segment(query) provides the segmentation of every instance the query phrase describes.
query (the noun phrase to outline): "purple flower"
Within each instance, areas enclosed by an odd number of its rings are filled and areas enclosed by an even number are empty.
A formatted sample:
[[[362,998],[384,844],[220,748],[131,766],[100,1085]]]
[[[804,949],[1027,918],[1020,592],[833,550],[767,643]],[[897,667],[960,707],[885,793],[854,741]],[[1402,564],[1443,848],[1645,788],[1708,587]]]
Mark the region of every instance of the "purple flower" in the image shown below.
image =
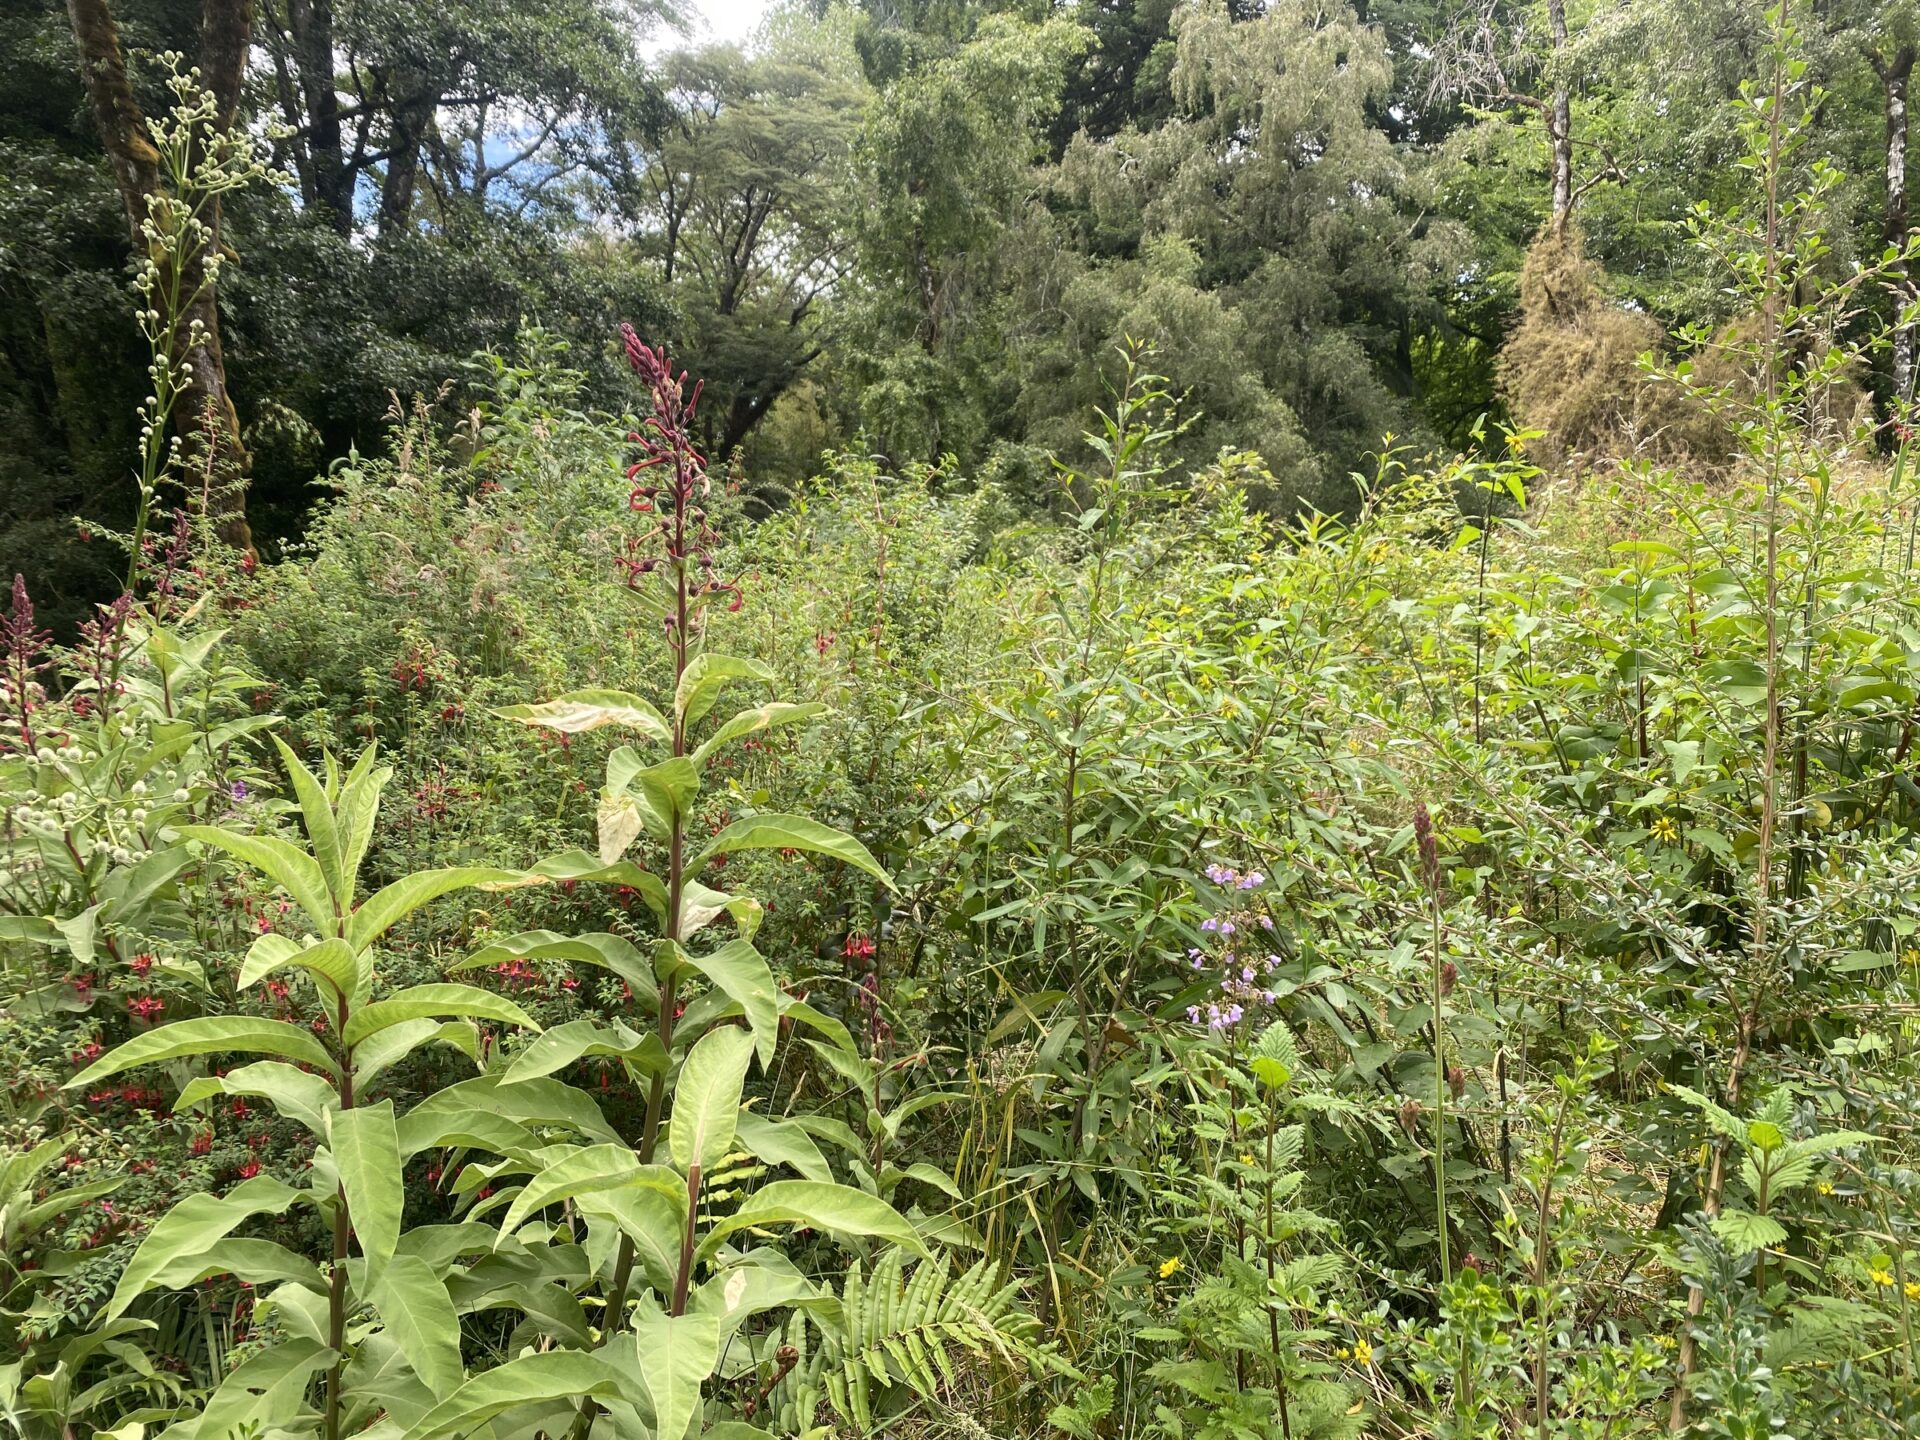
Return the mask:
[[[1237,888],[1243,891],[1255,889],[1264,884],[1265,878],[1259,871],[1250,872],[1239,881]]]
[[[1208,933],[1213,933],[1218,931],[1220,927],[1220,922],[1217,917],[1210,916],[1201,923],[1201,931]]]
[[[233,801],[237,804],[243,804],[247,801],[249,793],[248,787],[243,780],[235,780],[231,786],[231,794]]]

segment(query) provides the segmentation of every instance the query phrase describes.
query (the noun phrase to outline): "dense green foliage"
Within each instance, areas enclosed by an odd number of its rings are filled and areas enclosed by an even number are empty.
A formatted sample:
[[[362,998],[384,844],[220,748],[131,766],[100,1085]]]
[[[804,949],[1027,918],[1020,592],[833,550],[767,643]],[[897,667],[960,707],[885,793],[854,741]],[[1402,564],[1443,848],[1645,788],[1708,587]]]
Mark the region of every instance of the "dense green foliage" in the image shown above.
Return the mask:
[[[4,102],[9,460],[19,567],[0,620],[0,1414],[19,1440],[609,1440],[894,1435],[1247,1440],[1920,1434],[1920,782],[1920,500],[1909,420],[1911,235],[1876,189],[1875,89],[1913,61],[1904,11],[1722,7],[1475,10],[1439,41],[1422,5],[827,6],[779,11],[752,52],[627,53],[651,12],[608,4],[446,5],[426,25],[373,0],[262,5],[246,129],[177,62],[137,78],[157,173],[132,270],[50,7],[4,21],[31,83]],[[193,310],[218,291],[250,477],[177,422],[214,336]],[[192,7],[127,3],[126,44],[194,44]],[[253,495],[264,556],[227,541],[219,489]],[[309,84],[324,29],[335,115]]]

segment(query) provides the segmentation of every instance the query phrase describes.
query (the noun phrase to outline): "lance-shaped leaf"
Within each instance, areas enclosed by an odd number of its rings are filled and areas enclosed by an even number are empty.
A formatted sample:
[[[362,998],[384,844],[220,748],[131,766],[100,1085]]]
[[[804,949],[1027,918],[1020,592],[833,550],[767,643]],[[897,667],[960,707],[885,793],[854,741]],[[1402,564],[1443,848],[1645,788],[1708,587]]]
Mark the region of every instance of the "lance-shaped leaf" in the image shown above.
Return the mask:
[[[307,1192],[298,1191],[267,1175],[244,1181],[225,1196],[193,1194],[177,1204],[152,1227],[128,1263],[100,1320],[104,1323],[118,1317],[174,1263],[187,1256],[206,1256],[236,1227],[256,1214],[284,1212],[292,1203],[311,1198]]]
[[[527,1355],[473,1376],[407,1430],[401,1440],[429,1440],[448,1433],[470,1434],[495,1416],[524,1404],[562,1399],[619,1399],[622,1393],[619,1372],[614,1365],[596,1355],[572,1349],[556,1349]]]
[[[400,1153],[393,1103],[389,1100],[374,1106],[330,1112],[330,1146],[348,1208],[349,1219],[368,1263],[370,1276],[376,1278],[394,1252],[400,1234],[404,1195]]]
[[[748,659],[712,653],[701,653],[687,665],[676,688],[674,706],[684,725],[690,727],[710,711],[726,685],[735,679],[747,679],[770,684],[777,678],[775,672],[767,665]]]
[[[560,1201],[601,1192],[630,1188],[654,1190],[674,1199],[684,1197],[685,1182],[664,1166],[641,1164],[627,1146],[609,1143],[571,1151],[547,1164],[516,1196],[501,1226],[502,1237],[508,1236],[535,1211]]]
[[[480,1039],[477,1026],[470,1020],[437,1020],[429,1017],[406,1021],[388,1027],[371,1036],[354,1050],[354,1075],[356,1090],[364,1089],[375,1081],[381,1072],[423,1044],[440,1043],[458,1050],[477,1062],[480,1055]]]
[[[690,1310],[714,1315],[720,1324],[722,1342],[726,1342],[752,1316],[778,1307],[838,1304],[824,1295],[780,1251],[770,1249],[753,1251],[736,1263],[718,1271],[692,1293]]]
[[[462,866],[416,872],[380,889],[356,909],[346,923],[345,937],[356,952],[364,950],[384,932],[418,907],[449,893],[463,888],[506,889],[538,882],[525,873],[494,868]]]
[[[679,939],[685,943],[723,913],[730,915],[742,940],[752,940],[764,916],[764,907],[753,897],[736,896],[713,890],[697,882],[689,880],[683,883]]]
[[[829,707],[819,702],[794,703],[773,702],[732,715],[693,751],[692,760],[696,767],[702,765],[728,743],[746,736],[776,727],[808,720],[826,712]]]
[[[510,1085],[502,1084],[498,1075],[488,1075],[449,1086],[413,1107],[398,1123],[403,1158],[443,1144],[458,1143],[450,1138],[483,1122],[517,1126],[563,1127],[595,1141],[620,1142],[620,1138],[591,1099],[573,1087],[550,1079],[533,1079]]]
[[[355,1011],[349,1018],[344,1039],[350,1047],[390,1026],[417,1019],[453,1016],[510,1023],[538,1032],[540,1025],[514,1002],[477,987],[443,981],[412,987]]]
[[[737,1144],[759,1159],[770,1164],[786,1164],[806,1179],[834,1183],[833,1171],[808,1132],[793,1123],[764,1117],[751,1110],[741,1110],[737,1120]]]
[[[450,968],[457,971],[487,968],[520,960],[581,963],[604,969],[626,982],[638,1003],[657,1005],[656,981],[651,967],[631,942],[610,933],[598,932],[570,936],[542,930],[523,932],[492,943]]]
[[[229,1235],[207,1252],[177,1256],[154,1276],[149,1288],[185,1289],[215,1275],[226,1275],[255,1287],[281,1283],[295,1284],[315,1294],[326,1294],[327,1282],[313,1262],[276,1243],[259,1239],[237,1238]]]
[[[232,1434],[258,1434],[277,1430],[298,1415],[311,1375],[331,1364],[334,1352],[313,1339],[291,1338],[258,1351],[225,1377],[194,1423],[193,1435],[209,1440],[222,1440]]]
[[[182,1090],[175,1103],[175,1111],[183,1110],[212,1095],[221,1094],[266,1099],[282,1117],[296,1120],[318,1136],[325,1136],[325,1114],[337,1104],[336,1088],[322,1077],[278,1061],[261,1061],[230,1070],[223,1076],[196,1077]]]
[[[727,1235],[747,1229],[786,1223],[800,1224],[835,1234],[874,1237],[891,1241],[921,1256],[928,1253],[914,1227],[885,1201],[852,1187],[807,1180],[784,1180],[765,1185],[744,1200],[732,1215],[712,1226],[700,1248],[701,1257],[710,1256]]]
[[[310,845],[327,887],[334,899],[336,912],[351,905],[352,875],[344,869],[343,855],[332,800],[325,785],[305,766],[287,743],[276,734],[273,739],[292,783]]]
[[[426,1260],[414,1254],[395,1254],[371,1286],[369,1297],[391,1336],[414,1371],[439,1400],[456,1390],[464,1377],[461,1358],[459,1318],[445,1284]]]
[[[653,703],[628,692],[609,689],[584,689],[573,691],[549,701],[501,708],[492,712],[498,717],[569,734],[583,733],[610,725],[635,730],[663,744],[671,744],[672,729]]]
[[[209,1016],[174,1022],[134,1037],[67,1081],[64,1088],[80,1088],[131,1068],[192,1055],[228,1052],[264,1054],[314,1066],[332,1075],[338,1073],[331,1056],[308,1029],[282,1021],[243,1016]]]
[[[721,831],[687,866],[687,874],[695,874],[717,855],[752,849],[793,849],[828,855],[875,877],[891,889],[895,888],[890,877],[859,840],[845,832],[801,816],[768,813],[737,820]]]
[[[339,934],[340,916],[318,861],[285,840],[270,836],[243,834],[217,827],[185,824],[176,832],[183,838],[214,846],[261,872],[285,890],[302,909],[316,933],[329,937]]]
[[[514,1058],[504,1075],[505,1084],[552,1074],[581,1059],[593,1057],[617,1057],[642,1073],[657,1073],[667,1068],[670,1059],[655,1032],[638,1033],[619,1022],[610,1027],[591,1019],[577,1019],[544,1032]]]
[[[770,1063],[777,1043],[779,1016],[778,995],[769,967],[752,945],[745,940],[736,940],[708,954],[690,954],[675,944],[669,952],[674,963],[692,967],[739,1006],[749,1024],[763,1071]]]
[[[695,1165],[708,1174],[732,1147],[747,1067],[753,1052],[753,1042],[747,1032],[731,1026],[710,1031],[696,1043],[684,1063],[674,1090],[674,1106],[669,1128],[669,1147],[675,1164],[685,1174]]]
[[[632,1188],[583,1194],[575,1198],[576,1207],[586,1216],[610,1220],[632,1242],[635,1255],[651,1285],[663,1294],[671,1288],[677,1274],[686,1221],[685,1183],[675,1179],[680,1191],[671,1197],[654,1188]]]
[[[342,868],[349,886],[342,900],[351,903],[353,882],[370,845],[382,791],[393,775],[392,767],[375,765],[377,745],[369,743],[341,785],[336,809],[337,827],[342,855]]]
[[[343,940],[337,938],[304,945],[290,937],[274,933],[259,936],[249,949],[240,970],[237,982],[238,989],[247,989],[276,971],[289,966],[305,969],[332,988],[321,988],[321,997],[331,1005],[340,995],[356,996],[363,978],[362,970],[351,947]]]
[[[671,1318],[644,1296],[634,1316],[632,1341],[639,1374],[653,1405],[655,1440],[683,1440],[700,1406],[701,1388],[718,1362],[719,1322],[712,1314],[687,1314]]]
[[[529,873],[539,878],[564,883],[569,881],[610,884],[629,887],[637,892],[657,919],[664,923],[667,906],[667,890],[660,877],[630,862],[618,861],[608,865],[582,850],[573,850],[544,860],[535,865]]]

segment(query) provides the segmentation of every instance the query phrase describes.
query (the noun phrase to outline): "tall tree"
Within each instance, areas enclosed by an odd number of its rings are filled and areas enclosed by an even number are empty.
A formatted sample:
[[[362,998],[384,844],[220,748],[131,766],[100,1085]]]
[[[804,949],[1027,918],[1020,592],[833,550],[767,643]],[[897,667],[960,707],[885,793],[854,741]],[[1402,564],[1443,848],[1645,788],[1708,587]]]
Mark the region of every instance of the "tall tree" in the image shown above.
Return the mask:
[[[822,307],[845,274],[850,248],[846,219],[851,151],[868,91],[844,25],[800,25],[788,20],[772,28],[755,54],[720,46],[669,57],[662,79],[678,110],[642,177],[640,247],[656,259],[684,317],[678,351],[707,379],[710,399],[702,408],[703,442],[712,457],[730,457],[774,404],[824,352],[829,341]]]

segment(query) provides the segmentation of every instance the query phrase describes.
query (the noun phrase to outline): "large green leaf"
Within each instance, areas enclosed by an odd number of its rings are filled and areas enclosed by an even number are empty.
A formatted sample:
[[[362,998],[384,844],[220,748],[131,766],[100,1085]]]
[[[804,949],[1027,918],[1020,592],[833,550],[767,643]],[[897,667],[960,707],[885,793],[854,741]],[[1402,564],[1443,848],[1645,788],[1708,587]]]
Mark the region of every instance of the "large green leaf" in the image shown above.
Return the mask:
[[[535,1211],[558,1202],[600,1192],[630,1188],[652,1190],[678,1201],[685,1196],[685,1181],[662,1165],[641,1164],[625,1145],[605,1144],[575,1150],[552,1161],[522,1189],[508,1210],[500,1230],[504,1240]]]
[[[703,652],[688,664],[676,688],[674,706],[684,725],[689,728],[709,712],[728,683],[736,679],[747,679],[770,684],[776,679],[776,672],[763,663],[743,658]]]
[[[664,1294],[672,1287],[677,1273],[685,1230],[686,1205],[683,1185],[681,1194],[672,1197],[650,1188],[632,1188],[580,1194],[574,1202],[583,1215],[611,1220],[632,1243],[636,1257],[652,1286]]]
[[[639,1375],[653,1403],[655,1440],[683,1440],[700,1406],[702,1386],[718,1363],[719,1321],[714,1315],[701,1313],[670,1317],[644,1296],[634,1315],[632,1342]]]
[[[421,1045],[433,1043],[446,1044],[478,1062],[481,1050],[478,1028],[470,1019],[438,1020],[428,1017],[391,1025],[370,1036],[354,1050],[354,1075],[356,1091],[373,1084],[384,1069],[396,1063]]]
[[[392,767],[375,767],[377,745],[369,743],[341,785],[336,813],[343,872],[348,885],[342,899],[350,904],[354,880],[371,842],[381,794],[393,773]]]
[[[770,1164],[786,1164],[807,1179],[830,1183],[834,1181],[833,1173],[823,1154],[806,1131],[791,1122],[769,1119],[749,1110],[741,1110],[737,1123],[737,1144],[757,1158]]]
[[[349,1218],[372,1277],[376,1278],[394,1252],[401,1230],[404,1190],[394,1106],[389,1099],[375,1106],[330,1112],[330,1145],[348,1207]]]
[[[590,1098],[575,1088],[551,1079],[532,1079],[505,1086],[496,1073],[446,1087],[408,1111],[398,1124],[403,1158],[447,1142],[446,1138],[482,1119],[531,1127],[564,1127],[594,1141],[619,1142],[621,1138]]]
[[[711,1255],[727,1235],[747,1229],[794,1222],[835,1234],[874,1237],[889,1240],[918,1255],[928,1254],[922,1240],[909,1222],[884,1201],[868,1193],[845,1186],[808,1180],[784,1180],[765,1185],[744,1200],[732,1215],[712,1226],[700,1248],[702,1257]]]
[[[272,738],[292,783],[312,851],[335,903],[335,911],[344,911],[352,901],[352,876],[344,870],[343,857],[333,804],[325,785],[305,766],[284,739],[277,735]]]
[[[631,941],[612,934],[600,932],[569,936],[545,930],[522,932],[490,944],[454,966],[454,971],[488,968],[518,960],[582,963],[608,970],[628,984],[635,1000],[644,1005],[656,999],[655,978],[651,967]]]
[[[541,878],[561,883],[572,882],[603,883],[629,887],[637,891],[657,919],[664,923],[667,906],[667,890],[659,876],[630,862],[622,861],[606,864],[582,850],[573,850],[551,857],[536,864],[529,873]]]
[[[246,1016],[208,1016],[174,1022],[134,1037],[67,1081],[64,1088],[81,1088],[131,1068],[192,1055],[233,1052],[265,1054],[312,1066],[333,1075],[338,1073],[331,1056],[308,1029],[282,1021]]]
[[[226,1275],[255,1287],[292,1282],[315,1294],[325,1294],[329,1284],[313,1262],[276,1243],[261,1239],[239,1238],[228,1235],[209,1251],[179,1255],[154,1275],[148,1288],[186,1289],[214,1275]]]
[[[763,1072],[770,1064],[778,1041],[779,1011],[778,994],[768,965],[747,940],[735,940],[706,955],[691,955],[680,949],[677,955],[740,1006],[751,1029]]]
[[[536,882],[525,873],[488,867],[463,866],[417,872],[387,885],[371,896],[353,912],[346,925],[345,937],[356,952],[362,951],[395,923],[422,905],[453,891],[466,888],[499,889],[512,888]]]
[[[245,1181],[224,1196],[194,1193],[175,1205],[147,1234],[122,1273],[111,1299],[99,1318],[103,1323],[117,1318],[171,1266],[184,1257],[201,1256],[217,1262],[217,1244],[243,1221],[262,1213],[283,1213],[290,1205],[311,1197],[267,1175]]]
[[[656,1033],[637,1033],[617,1020],[611,1027],[585,1018],[551,1028],[515,1056],[504,1075],[505,1084],[551,1074],[585,1057],[618,1057],[642,1073],[656,1073],[666,1068],[670,1060]]]
[[[723,723],[694,750],[691,758],[696,767],[702,765],[728,743],[748,735],[788,724],[804,721],[825,713],[829,707],[819,702],[794,703],[773,702],[735,714]]]
[[[687,874],[695,874],[717,855],[752,849],[794,849],[823,854],[851,865],[894,889],[892,879],[858,840],[845,832],[801,816],[767,813],[735,821],[720,832],[687,866]]]
[[[737,896],[714,890],[695,881],[685,880],[682,889],[680,925],[677,933],[680,941],[685,943],[723,913],[732,916],[740,939],[752,940],[764,917],[764,908],[757,899],[745,896]]]
[[[694,1046],[683,1065],[674,1090],[674,1103],[669,1129],[669,1147],[675,1164],[685,1173],[696,1167],[709,1174],[732,1147],[746,1072],[754,1047],[749,1033],[730,1025],[707,1032]]]
[[[459,1319],[446,1287],[427,1260],[414,1254],[395,1254],[370,1289],[369,1298],[411,1367],[439,1400],[456,1390],[463,1380]]]
[[[447,981],[411,987],[383,1000],[363,1007],[350,1016],[344,1038],[350,1047],[389,1026],[416,1019],[454,1016],[510,1023],[538,1032],[541,1026],[513,1001],[477,987]]]
[[[332,991],[322,988],[320,995],[331,1006],[340,995],[354,997],[361,986],[362,971],[352,948],[343,940],[336,938],[305,944],[280,934],[271,933],[259,936],[249,949],[239,972],[237,988],[245,990],[283,967],[292,966],[304,969],[327,982]]]
[[[176,831],[181,837],[223,849],[241,862],[265,873],[298,903],[316,932],[325,938],[339,934],[340,916],[318,861],[287,841],[271,836],[243,834],[213,826],[183,825]]]
[[[322,1077],[278,1061],[260,1061],[229,1070],[222,1076],[198,1077],[188,1083],[174,1102],[177,1112],[213,1095],[222,1094],[267,1099],[281,1116],[298,1121],[317,1136],[325,1135],[325,1114],[337,1104],[336,1088]]]
[[[311,1375],[329,1366],[334,1352],[313,1339],[298,1337],[285,1339],[255,1353],[224,1378],[190,1429],[195,1440],[221,1440],[230,1435],[251,1435],[278,1432],[300,1410]]]
[[[653,703],[628,692],[609,689],[580,689],[545,702],[500,708],[493,712],[496,716],[529,725],[539,726],[568,734],[582,733],[611,725],[636,730],[665,745],[672,742],[672,729]]]
[[[401,1440],[429,1440],[447,1433],[470,1434],[498,1414],[523,1404],[561,1399],[618,1399],[621,1394],[620,1376],[614,1365],[596,1355],[572,1349],[556,1349],[524,1356],[473,1376],[407,1430]]]

